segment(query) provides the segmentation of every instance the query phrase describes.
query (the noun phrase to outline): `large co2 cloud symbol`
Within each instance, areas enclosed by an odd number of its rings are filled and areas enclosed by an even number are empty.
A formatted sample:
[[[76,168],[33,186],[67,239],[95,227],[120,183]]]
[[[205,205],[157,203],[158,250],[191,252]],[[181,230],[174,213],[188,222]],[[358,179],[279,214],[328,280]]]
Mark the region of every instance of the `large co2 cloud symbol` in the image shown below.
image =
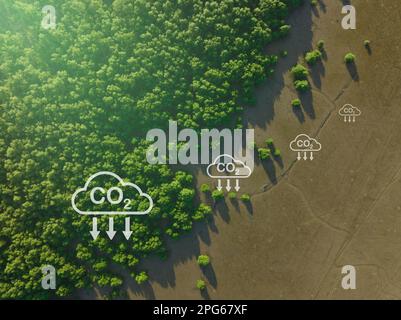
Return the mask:
[[[135,184],[130,182],[125,182],[117,175],[111,172],[103,171],[90,176],[83,187],[76,190],[71,199],[73,210],[82,215],[144,215],[149,213],[153,207],[153,202],[152,198],[141,190],[142,189]],[[133,194],[140,198],[142,205],[145,200],[149,206],[144,210],[136,206],[138,202],[133,201],[132,197],[128,197],[124,194],[128,193]],[[91,208],[87,209],[80,209],[76,203],[77,197],[82,197],[90,202]],[[110,178],[114,181],[114,185],[109,188],[102,186],[102,183],[95,183],[103,177]],[[93,209],[94,207],[108,205],[110,209],[101,210]]]

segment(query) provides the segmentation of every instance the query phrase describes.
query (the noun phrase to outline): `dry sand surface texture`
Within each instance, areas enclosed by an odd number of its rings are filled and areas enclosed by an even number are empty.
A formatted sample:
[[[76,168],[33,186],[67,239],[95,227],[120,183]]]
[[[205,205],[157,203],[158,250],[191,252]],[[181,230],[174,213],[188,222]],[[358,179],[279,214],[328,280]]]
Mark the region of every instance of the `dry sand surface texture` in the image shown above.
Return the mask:
[[[292,31],[289,37],[267,48],[268,54],[288,50],[288,56],[279,60],[276,74],[257,90],[257,106],[246,110],[244,118],[249,128],[255,128],[256,145],[263,145],[267,137],[273,137],[276,146],[282,150],[282,162],[273,160],[257,164],[251,177],[243,182],[240,194],[245,192],[251,194],[251,202],[247,207],[240,201],[226,200],[215,207],[214,219],[208,224],[199,224],[191,234],[169,244],[171,255],[166,262],[151,257],[144,264],[152,280],[145,288],[132,285],[128,288],[130,299],[198,299],[202,297],[214,299],[374,299],[401,298],[401,87],[401,51],[400,47],[401,13],[401,1],[389,0],[352,0],[357,12],[357,30],[344,30],[341,26],[343,0],[320,0],[314,9],[307,3],[290,16]],[[315,48],[319,40],[325,40],[325,54],[322,63],[310,68],[311,93],[302,95],[302,110],[294,111],[290,102],[297,97],[289,70],[298,61],[303,61],[304,53]],[[314,160],[297,160],[297,153],[290,150],[289,142],[302,132],[318,140],[323,148],[314,154]],[[341,285],[343,265],[353,265],[356,270],[356,290],[344,290]],[[352,104],[363,112],[353,123],[345,122],[338,112],[344,104]],[[203,270],[195,263],[198,254],[208,254],[212,264]],[[343,56],[352,51],[357,57],[355,67],[347,67]],[[194,287],[197,279],[205,279],[208,290],[202,293]],[[197,172],[198,184],[213,183],[203,172]],[[371,40],[371,50],[367,50],[363,44],[366,39]]]

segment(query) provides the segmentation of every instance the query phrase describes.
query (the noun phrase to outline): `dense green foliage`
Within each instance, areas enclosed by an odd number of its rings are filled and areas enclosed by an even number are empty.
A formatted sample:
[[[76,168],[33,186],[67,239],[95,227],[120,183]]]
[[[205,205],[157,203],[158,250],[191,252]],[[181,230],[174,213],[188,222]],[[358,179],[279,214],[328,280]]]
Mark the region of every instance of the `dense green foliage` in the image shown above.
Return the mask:
[[[194,201],[195,194],[191,175],[174,171],[167,165],[148,165],[145,155],[147,143],[144,139],[147,129],[167,127],[169,119],[178,121],[180,127],[203,128],[240,125],[242,107],[253,102],[252,88],[271,74],[277,57],[264,55],[262,50],[267,43],[288,33],[290,28],[284,22],[290,7],[300,4],[300,0],[222,0],[216,1],[194,0],[84,0],[52,0],[57,12],[57,29],[49,30],[40,29],[41,9],[49,1],[35,0],[1,0],[0,8],[0,298],[45,298],[70,295],[78,288],[91,287],[95,284],[118,289],[124,281],[109,266],[116,263],[127,268],[138,283],[147,281],[148,275],[137,268],[139,260],[148,254],[166,255],[165,236],[175,237],[191,229],[193,221],[202,219],[211,213],[211,208],[202,203],[198,209]],[[120,233],[111,241],[102,235],[94,242],[90,236],[91,219],[77,215],[70,206],[71,195],[92,174],[102,170],[109,170],[140,186],[152,196],[156,206],[148,216],[132,219],[133,236],[127,242]],[[57,290],[53,292],[41,289],[41,265],[52,264],[57,269]],[[107,220],[99,219],[99,230],[107,230]],[[116,219],[116,225],[123,229],[123,220]]]
[[[271,153],[270,149],[266,148],[258,148],[258,154],[260,159],[262,160],[266,160],[270,158],[271,154]]]
[[[141,272],[135,276],[135,281],[139,284],[146,282],[149,278],[146,272],[143,271]]]
[[[214,190],[213,190],[212,194],[212,198],[213,198],[215,202],[219,202],[217,201],[224,199],[224,192],[221,190],[216,190],[218,189]]]
[[[295,80],[294,82],[294,86],[297,91],[301,92],[305,92],[309,90],[310,88],[310,84],[308,80]]]
[[[309,74],[308,69],[306,69],[303,65],[299,64],[297,64],[291,69],[291,73],[293,77],[294,81],[294,86],[297,91],[302,92],[308,91],[310,88],[310,84],[308,80],[308,76]]]
[[[193,216],[193,218],[196,222],[197,221],[203,220],[212,214],[212,211],[211,207],[205,204],[201,203],[196,211]]]
[[[316,64],[317,62],[321,60],[322,56],[322,52],[316,49],[306,53],[305,57],[305,61],[306,61],[308,65],[312,66]]]
[[[309,74],[308,70],[302,65],[301,64],[297,64],[291,69],[291,73],[293,77],[294,81],[307,79],[307,78]]]
[[[201,192],[205,193],[209,193],[210,191],[211,190],[209,185],[207,184],[202,184],[200,188]]]

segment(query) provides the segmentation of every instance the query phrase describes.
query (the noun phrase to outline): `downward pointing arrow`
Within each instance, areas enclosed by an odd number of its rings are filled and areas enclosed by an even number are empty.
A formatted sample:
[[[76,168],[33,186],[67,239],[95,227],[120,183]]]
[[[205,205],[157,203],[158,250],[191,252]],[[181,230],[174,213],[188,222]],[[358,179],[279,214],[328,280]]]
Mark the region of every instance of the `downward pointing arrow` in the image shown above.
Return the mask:
[[[218,180],[218,184],[217,188],[220,192],[222,189],[221,181],[219,178]]]
[[[126,217],[125,220],[125,230],[123,232],[124,236],[128,241],[133,232],[130,229],[130,217]]]
[[[96,239],[98,236],[100,232],[97,229],[97,218],[93,218],[92,221],[93,225],[92,227],[92,231],[90,231],[91,237],[92,235],[93,240],[97,240]]]
[[[236,179],[235,191],[236,189],[237,193],[240,189],[239,183],[239,179]]]
[[[298,152],[297,157],[298,162],[300,159],[301,161],[301,156],[300,152]]]
[[[307,154],[308,153],[304,152],[304,156],[303,159],[306,160],[308,159]]]
[[[227,181],[226,190],[229,191],[231,190],[230,180],[228,179]]]
[[[311,152],[310,155],[310,160],[313,160],[314,159],[313,154],[313,152]]]
[[[111,241],[113,239],[116,233],[114,230],[114,222],[113,218],[109,218],[109,230],[105,232],[108,234],[108,235]]]

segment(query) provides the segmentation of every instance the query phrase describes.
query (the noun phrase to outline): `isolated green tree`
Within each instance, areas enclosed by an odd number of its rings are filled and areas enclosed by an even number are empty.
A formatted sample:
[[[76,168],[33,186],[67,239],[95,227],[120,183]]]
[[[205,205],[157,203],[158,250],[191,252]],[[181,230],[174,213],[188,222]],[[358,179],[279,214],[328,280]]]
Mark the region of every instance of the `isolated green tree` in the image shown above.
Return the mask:
[[[200,290],[202,291],[206,289],[206,282],[204,280],[198,279],[196,283],[196,287]]]
[[[199,257],[198,255],[197,261],[198,265],[202,267],[204,267],[210,264],[210,260],[209,256],[205,255],[200,255]]]
[[[350,64],[355,62],[356,58],[356,56],[352,53],[347,53],[344,58],[345,63]]]
[[[291,103],[292,107],[297,108],[301,107],[302,104],[300,99],[296,98],[298,99],[291,100],[293,101]]]

